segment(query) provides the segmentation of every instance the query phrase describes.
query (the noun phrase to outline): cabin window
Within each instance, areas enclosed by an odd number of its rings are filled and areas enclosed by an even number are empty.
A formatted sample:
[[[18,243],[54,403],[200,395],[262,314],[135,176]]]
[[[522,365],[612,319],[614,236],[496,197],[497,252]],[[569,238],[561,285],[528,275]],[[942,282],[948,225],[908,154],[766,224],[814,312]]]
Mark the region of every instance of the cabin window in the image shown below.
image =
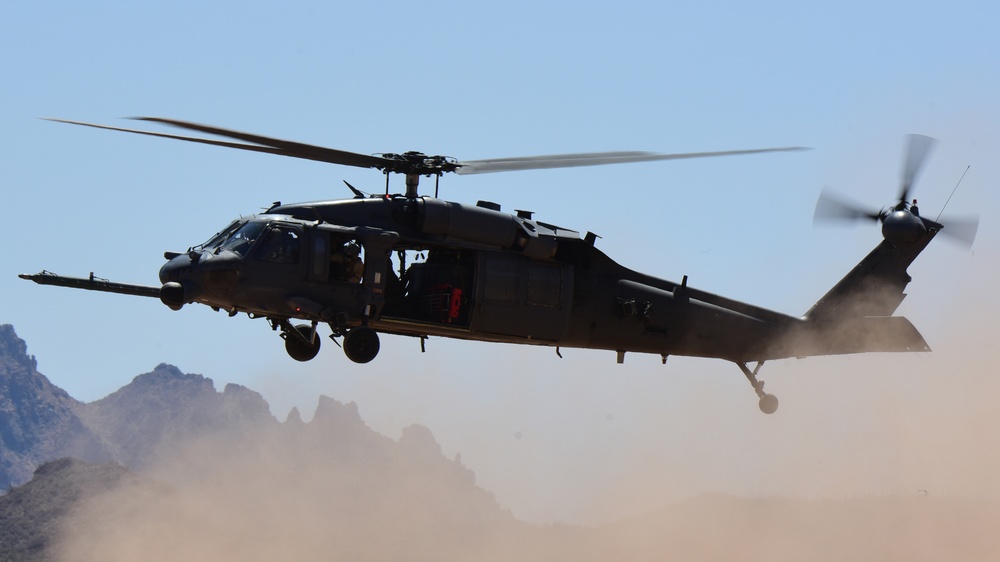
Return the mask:
[[[528,272],[528,285],[527,300],[528,304],[555,307],[560,306],[562,279],[562,270],[560,266],[538,263],[529,263]]]
[[[257,258],[266,261],[288,264],[298,263],[300,250],[299,233],[292,229],[284,227],[274,227],[267,231],[256,254]]]
[[[512,303],[516,303],[517,291],[517,275],[518,263],[514,260],[506,257],[488,256],[486,262],[486,269],[484,297],[488,300]]]

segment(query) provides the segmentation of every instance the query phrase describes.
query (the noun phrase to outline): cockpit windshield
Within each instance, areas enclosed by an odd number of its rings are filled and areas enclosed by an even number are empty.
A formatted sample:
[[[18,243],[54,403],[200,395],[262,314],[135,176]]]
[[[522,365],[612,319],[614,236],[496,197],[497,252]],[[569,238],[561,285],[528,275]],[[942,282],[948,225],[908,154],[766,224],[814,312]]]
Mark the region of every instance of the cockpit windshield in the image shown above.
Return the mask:
[[[191,248],[191,250],[196,250],[201,249],[212,250],[220,245],[236,230],[245,222],[245,219],[235,219],[227,227],[215,234],[207,241]]]
[[[228,235],[217,251],[228,250],[244,256],[263,231],[267,224],[266,220],[250,220]]]

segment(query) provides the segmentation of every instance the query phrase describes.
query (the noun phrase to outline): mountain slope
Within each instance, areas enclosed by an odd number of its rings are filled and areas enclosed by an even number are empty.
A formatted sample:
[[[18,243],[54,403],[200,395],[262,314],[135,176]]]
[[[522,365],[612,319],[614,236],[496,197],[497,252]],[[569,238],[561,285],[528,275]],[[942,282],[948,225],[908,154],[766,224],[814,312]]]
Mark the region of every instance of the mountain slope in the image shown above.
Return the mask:
[[[41,465],[35,472],[32,480],[0,497],[0,560],[35,560],[50,559],[55,542],[59,539],[65,523],[75,509],[94,496],[110,491],[132,478],[124,467],[114,464],[92,464],[77,460],[66,458]]]
[[[37,371],[35,358],[28,355],[25,342],[18,338],[11,325],[0,325],[0,490],[28,481],[36,467],[43,462],[66,456],[71,456],[95,462],[109,462],[113,457],[99,436],[90,430],[78,414],[79,403]]]

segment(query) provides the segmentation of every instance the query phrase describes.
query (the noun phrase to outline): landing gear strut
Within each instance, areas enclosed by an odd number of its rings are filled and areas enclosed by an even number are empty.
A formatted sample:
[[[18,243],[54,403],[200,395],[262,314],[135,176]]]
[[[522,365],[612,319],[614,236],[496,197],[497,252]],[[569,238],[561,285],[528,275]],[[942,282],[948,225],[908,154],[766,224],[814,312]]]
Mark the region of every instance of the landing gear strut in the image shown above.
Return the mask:
[[[356,363],[367,363],[374,359],[378,353],[380,348],[380,344],[378,335],[376,331],[366,326],[359,326],[347,332],[344,338],[343,345],[344,352],[350,360]]]
[[[766,414],[772,414],[778,409],[778,400],[774,395],[765,393],[763,389],[764,387],[764,382],[757,379],[757,375],[764,362],[760,360],[752,371],[747,367],[746,363],[740,362],[736,363],[751,384],[759,398],[759,407],[762,412]]]
[[[294,359],[301,362],[305,362],[315,358],[320,349],[320,339],[316,331],[316,324],[314,321],[311,325],[303,324],[294,327],[285,320],[280,326],[282,330],[281,336],[285,341],[286,352]]]

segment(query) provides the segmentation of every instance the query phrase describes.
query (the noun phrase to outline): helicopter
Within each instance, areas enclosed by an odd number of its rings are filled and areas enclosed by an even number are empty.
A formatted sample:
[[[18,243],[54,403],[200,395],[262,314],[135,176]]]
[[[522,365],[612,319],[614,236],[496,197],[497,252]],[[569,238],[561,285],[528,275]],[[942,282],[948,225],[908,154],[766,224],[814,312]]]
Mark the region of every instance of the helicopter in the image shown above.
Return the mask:
[[[875,352],[915,352],[931,350],[915,327],[905,317],[893,316],[910,278],[905,270],[944,226],[923,216],[907,197],[929,149],[930,137],[912,136],[898,201],[885,210],[870,212],[823,192],[816,209],[816,218],[871,219],[881,222],[883,241],[800,318],[689,287],[686,276],[679,282],[667,281],[621,266],[596,247],[596,236],[537,220],[530,211],[503,212],[499,204],[481,200],[473,205],[438,199],[439,178],[445,173],[474,174],[802,150],[794,147],[674,154],[643,152],[601,152],[462,161],[418,152],[361,154],[172,119],[141,117],[133,118],[228,139],[222,140],[56,119],[52,121],[378,170],[386,176],[385,194],[366,194],[345,181],[353,198],[289,204],[275,202],[261,214],[237,219],[206,241],[181,252],[165,252],[157,286],[120,283],[96,277],[65,277],[46,271],[21,277],[35,283],[156,298],[175,311],[196,302],[228,314],[264,318],[283,340],[286,352],[294,361],[310,361],[320,352],[322,324],[353,363],[369,363],[380,353],[380,333],[419,338],[422,352],[429,336],[554,347],[560,358],[562,347],[613,350],[621,364],[627,352],[657,354],[664,363],[670,355],[724,359],[735,364],[754,388],[760,410],[769,415],[778,409],[778,398],[766,392],[758,374],[765,362],[784,358]],[[434,197],[419,194],[420,177],[435,177]],[[405,193],[390,194],[390,175],[405,175]]]

